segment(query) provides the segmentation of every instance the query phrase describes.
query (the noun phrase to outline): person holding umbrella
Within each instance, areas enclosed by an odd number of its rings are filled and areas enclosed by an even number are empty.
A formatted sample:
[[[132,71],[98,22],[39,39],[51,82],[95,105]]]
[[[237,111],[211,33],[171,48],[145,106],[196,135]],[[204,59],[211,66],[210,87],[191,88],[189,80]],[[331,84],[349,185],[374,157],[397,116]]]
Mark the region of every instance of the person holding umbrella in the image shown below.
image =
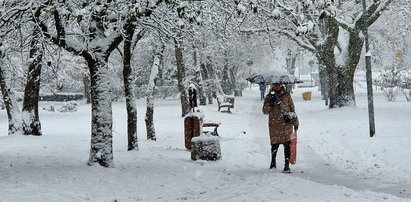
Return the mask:
[[[264,82],[260,82],[262,83],[259,83],[260,96],[260,100],[263,100],[265,95],[266,88],[266,84]]]
[[[290,160],[290,146],[292,138],[293,132],[298,130],[299,124],[298,118],[295,113],[295,108],[294,103],[291,96],[281,83],[275,81],[272,86],[264,100],[262,111],[265,115],[269,115],[268,117],[269,131],[270,138],[272,159],[271,160],[270,169],[276,168],[276,155],[280,144],[284,145],[284,152],[285,162],[283,172],[292,173],[289,166]]]

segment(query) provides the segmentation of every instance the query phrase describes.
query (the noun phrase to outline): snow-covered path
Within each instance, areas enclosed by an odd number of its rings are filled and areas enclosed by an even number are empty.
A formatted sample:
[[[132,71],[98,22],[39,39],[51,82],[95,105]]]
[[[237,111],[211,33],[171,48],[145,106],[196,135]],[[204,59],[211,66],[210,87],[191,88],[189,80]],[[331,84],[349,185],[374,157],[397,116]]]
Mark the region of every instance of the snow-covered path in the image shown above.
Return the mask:
[[[301,149],[299,167],[298,172],[294,172],[293,176],[327,185],[336,185],[345,187],[356,190],[365,190],[384,193],[394,195],[399,197],[411,199],[411,184],[401,181],[394,182],[390,180],[370,176],[366,176],[347,171],[332,165],[331,165],[324,160],[310,148],[304,145],[300,145],[299,149]]]
[[[292,176],[327,185],[336,185],[345,187],[356,190],[373,191],[391,194],[400,197],[411,199],[411,184],[406,181],[394,181],[391,179],[387,179],[375,177],[369,175],[367,176],[344,170],[332,165],[321,157],[312,149],[300,139],[298,146],[298,162],[295,166],[291,166],[293,172]],[[253,131],[259,134],[267,134],[267,116],[262,115],[261,111],[262,101],[260,103],[256,96],[247,95],[237,101],[247,103],[248,107],[241,106],[241,110],[251,110],[245,113],[248,115],[250,123],[253,123]],[[299,137],[304,136],[306,132],[304,126],[309,127],[309,124],[304,124],[305,120],[313,119],[313,110],[319,110],[312,107],[306,107],[310,104],[309,102],[305,103],[297,98],[295,98],[297,107],[303,107],[297,112],[301,120],[303,127],[300,127]],[[265,136],[257,135],[253,141],[256,142],[261,146],[265,148],[264,144],[268,144],[268,135]],[[276,158],[277,159],[278,169],[282,169],[283,155],[281,146]],[[256,94],[256,92],[247,92],[246,90],[245,94],[252,93]],[[269,159],[267,159],[267,168],[269,164]],[[317,107],[322,105],[313,105]],[[265,152],[268,152],[267,147]],[[322,120],[316,120],[320,122]]]

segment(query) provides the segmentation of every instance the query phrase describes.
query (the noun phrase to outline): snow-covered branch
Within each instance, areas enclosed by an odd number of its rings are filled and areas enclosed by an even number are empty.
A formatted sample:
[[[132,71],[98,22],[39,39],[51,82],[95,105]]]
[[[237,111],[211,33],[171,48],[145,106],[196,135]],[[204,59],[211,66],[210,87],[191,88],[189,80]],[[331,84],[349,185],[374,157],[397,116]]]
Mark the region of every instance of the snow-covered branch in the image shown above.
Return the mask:
[[[304,39],[295,35],[295,33],[278,27],[267,27],[265,28],[256,28],[242,29],[241,32],[246,33],[247,33],[268,32],[273,31],[281,34],[286,36],[291,40],[295,42],[302,47],[312,52],[316,52],[316,48],[311,44],[306,41],[304,41]]]
[[[383,11],[387,10],[389,5],[394,1],[392,0],[388,0],[384,1],[383,0],[379,1],[374,1],[374,3],[370,6],[369,6],[367,10],[368,20],[367,24],[370,25],[372,25],[383,13]],[[356,16],[354,23],[356,29],[362,29],[364,25],[363,19],[364,17],[364,13],[362,12]]]

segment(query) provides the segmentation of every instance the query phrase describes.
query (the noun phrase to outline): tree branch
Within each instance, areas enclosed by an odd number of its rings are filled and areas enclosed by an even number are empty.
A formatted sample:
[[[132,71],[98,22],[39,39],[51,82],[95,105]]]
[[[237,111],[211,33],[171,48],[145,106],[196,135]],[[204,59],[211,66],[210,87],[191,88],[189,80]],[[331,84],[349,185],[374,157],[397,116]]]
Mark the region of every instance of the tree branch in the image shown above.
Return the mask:
[[[372,11],[370,8],[368,11],[368,17],[369,15],[368,21],[368,25],[371,25],[382,15],[383,11],[387,10],[389,5],[394,1],[392,0],[387,0],[379,6],[376,10]],[[376,4],[378,3],[373,3]],[[379,2],[378,0],[377,2]]]
[[[244,29],[239,32],[247,33],[262,32],[274,31],[286,36],[291,40],[295,42],[300,46],[305,49],[306,49],[311,52],[316,52],[316,48],[311,43],[304,42],[304,40],[302,38],[298,37],[293,33],[292,33],[289,31],[275,27],[268,27],[261,29],[262,28],[254,29]]]
[[[388,7],[393,0],[387,0],[382,3],[381,2],[382,0],[378,1],[376,1],[369,7],[367,11],[368,19],[368,26],[372,25],[382,14],[383,12],[384,11],[388,9]],[[364,13],[361,13],[354,23],[356,29],[360,29],[362,30],[364,25],[363,21],[364,17]]]

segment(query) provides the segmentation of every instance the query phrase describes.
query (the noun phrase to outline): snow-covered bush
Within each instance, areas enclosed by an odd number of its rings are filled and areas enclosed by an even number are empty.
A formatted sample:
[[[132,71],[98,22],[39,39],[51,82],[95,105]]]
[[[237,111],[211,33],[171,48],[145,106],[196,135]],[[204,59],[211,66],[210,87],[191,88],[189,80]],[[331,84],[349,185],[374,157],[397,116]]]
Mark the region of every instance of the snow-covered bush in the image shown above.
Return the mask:
[[[409,73],[407,74],[406,74],[402,76],[402,80],[400,84],[400,87],[405,96],[407,101],[411,101],[411,74]]]
[[[197,137],[193,137],[191,141],[192,148],[191,155],[191,159],[194,160],[208,160],[215,161],[221,159],[221,151],[219,137],[213,136],[208,133],[204,133]]]
[[[62,112],[76,112],[78,110],[79,104],[78,102],[74,101],[70,101],[65,103],[57,109],[57,111]]]
[[[374,82],[377,86],[381,87],[381,89],[387,101],[391,102],[396,100],[396,97],[399,90],[400,85],[402,81],[403,66],[401,64],[397,63],[392,65],[388,67],[384,70],[380,72],[380,76],[374,80]]]
[[[55,112],[56,111],[54,105],[49,105],[51,106],[44,106],[42,109],[46,111],[53,112]]]

